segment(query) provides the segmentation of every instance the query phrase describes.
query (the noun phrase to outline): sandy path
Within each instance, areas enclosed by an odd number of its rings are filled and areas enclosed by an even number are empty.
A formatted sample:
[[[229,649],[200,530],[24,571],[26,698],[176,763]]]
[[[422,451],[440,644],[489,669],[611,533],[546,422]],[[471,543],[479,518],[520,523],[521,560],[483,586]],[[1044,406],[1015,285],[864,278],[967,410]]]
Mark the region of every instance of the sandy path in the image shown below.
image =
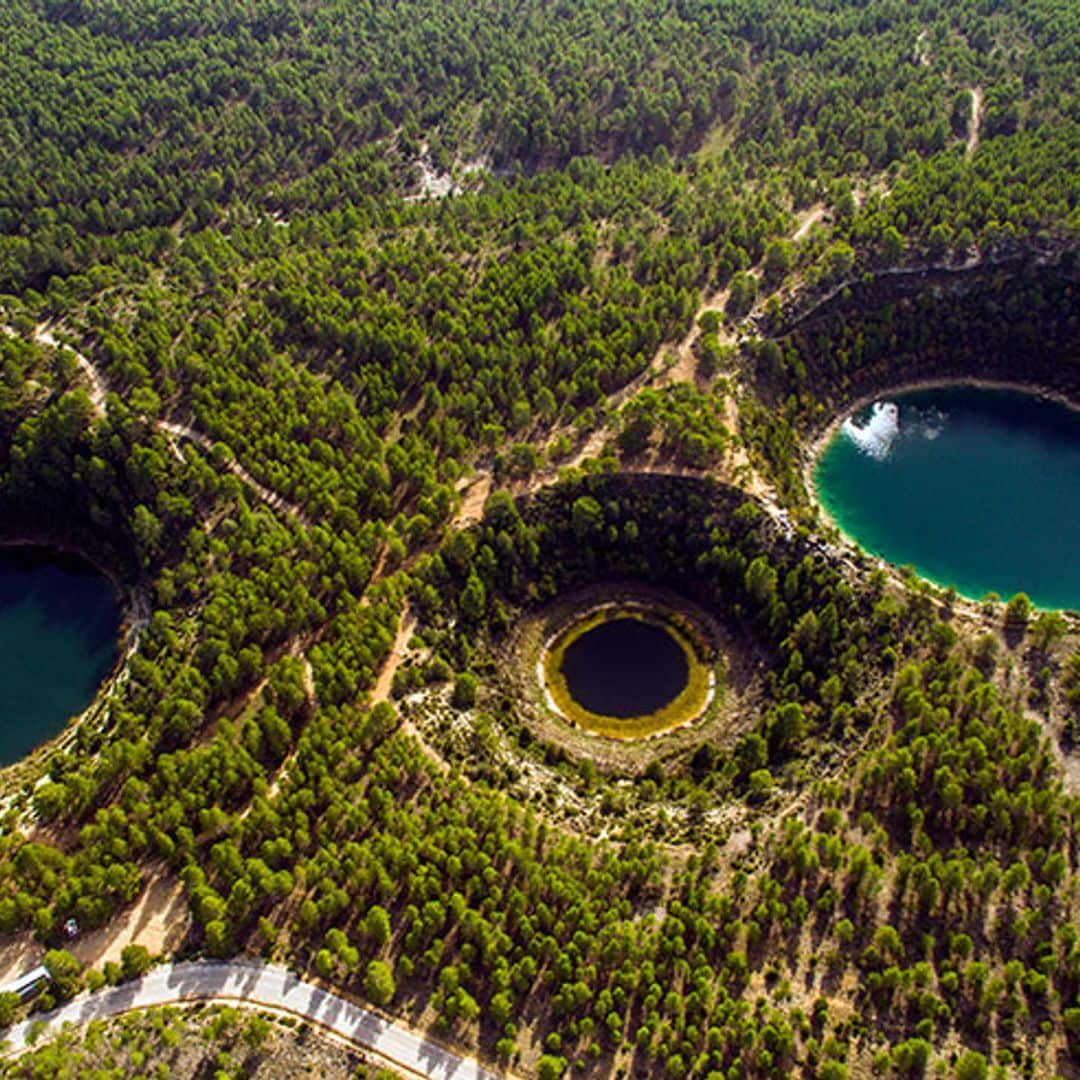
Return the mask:
[[[130,943],[144,945],[152,956],[166,955],[176,951],[186,936],[192,920],[181,882],[174,877],[162,875],[152,879],[136,902],[116,916],[104,927],[79,938],[67,947],[84,966],[100,968],[107,962],[119,964],[123,948]]]
[[[702,333],[700,323],[702,316],[710,311],[721,315],[721,322],[717,333],[721,344],[728,345],[733,344],[737,337],[731,326],[722,319],[729,299],[730,288],[725,287],[704,300],[695,314],[690,331],[677,346],[675,363],[665,372],[661,372],[657,382],[661,386],[680,381],[693,381],[696,364],[694,349]]]
[[[462,504],[450,525],[451,529],[458,530],[480,520],[483,515],[483,509],[492,487],[492,477],[490,472],[483,471],[470,478],[461,489],[464,493]]]
[[[417,624],[417,617],[406,609],[401,620],[390,652],[371,692],[368,704],[369,708],[380,702],[390,700],[394,676],[404,659],[410,638]],[[424,754],[443,775],[449,774],[450,767],[440,754],[424,739],[417,728],[409,718],[408,714],[399,710],[398,714],[401,724],[401,731],[416,740]]]
[[[34,340],[39,344],[55,349],[65,350],[72,353],[89,383],[89,395],[95,411],[99,415],[104,415],[107,391],[103,378],[88,358],[70,345],[60,341],[54,336],[47,323],[35,325]]]
[[[729,298],[729,288],[725,287],[705,299],[696,312],[690,330],[675,348],[674,361],[669,364],[666,359],[670,354],[662,347],[649,369],[652,385],[663,386],[678,382],[694,382],[696,366],[695,347],[701,335],[700,319],[708,312],[715,312],[723,317]],[[794,243],[805,238],[813,227],[825,217],[828,208],[824,203],[818,202],[796,214],[796,226],[790,237]],[[732,345],[737,342],[739,335],[737,327],[722,318],[717,333],[721,345]],[[761,277],[762,267],[760,262],[749,271]],[[760,311],[767,298],[762,297],[755,306],[754,312]]]
[[[723,315],[729,299],[729,288],[725,287],[704,299],[696,311],[688,333],[672,347],[670,343],[662,345],[644,371],[608,396],[609,417],[646,387],[662,388],[680,382],[693,383],[696,379],[697,360],[695,348],[701,335],[700,318],[709,311]],[[585,440],[567,459],[541,468],[526,481],[511,482],[508,486],[513,494],[533,493],[555,482],[561,470],[581,465],[584,461],[597,457],[615,432],[611,419],[605,419],[590,432]],[[483,505],[493,487],[490,469],[480,468],[461,488],[465,493],[462,506],[451,523],[451,529],[464,528],[481,518]],[[744,448],[739,440],[729,453],[730,471],[735,474],[735,482],[751,493],[759,495],[768,489],[752,467]],[[820,201],[798,213],[795,227],[790,237],[794,241],[802,240],[827,213],[828,207]],[[716,334],[722,345],[735,345],[740,337],[740,326],[722,318]],[[738,406],[730,396],[725,406],[725,425],[738,441]],[[716,377],[737,378],[737,371],[720,371]],[[558,429],[550,433],[548,447],[566,429]],[[766,298],[761,298],[753,310],[760,313]],[[761,276],[761,262],[750,270]],[[390,678],[398,665],[390,659]]]
[[[313,670],[310,660],[306,654],[302,654],[301,657],[303,665],[303,682],[309,706],[314,711],[318,706],[317,692]]]
[[[163,867],[156,867],[152,878],[134,903],[122,911],[103,927],[80,936],[64,946],[86,967],[100,968],[107,962],[119,964],[123,948],[129,944],[141,944],[154,956],[171,953],[181,945],[190,927],[191,918],[181,882],[167,873]],[[4,947],[0,970],[0,985],[5,985],[40,964],[45,950],[27,931],[18,935]]]
[[[928,43],[929,33],[929,29],[923,28],[915,39],[914,56],[917,62],[922,66],[929,66],[931,61],[930,51]]]
[[[293,517],[301,523],[305,528],[310,527],[311,521],[300,508],[264,485],[233,458],[224,466],[253,491],[260,500],[273,509]],[[176,440],[186,439],[195,443],[209,454],[214,444],[210,438],[188,426],[171,421],[158,421],[158,427]]]
[[[697,360],[695,349],[702,333],[700,322],[704,313],[715,312],[722,316],[716,335],[722,346],[736,346],[740,336],[739,324],[723,318],[729,298],[729,288],[725,287],[705,299],[696,311],[690,330],[676,346],[674,356],[663,346],[644,375],[621,391],[618,401],[612,400],[613,407],[618,407],[645,384],[660,388],[680,382],[694,383],[696,379]],[[727,470],[732,474],[734,483],[759,498],[770,490],[752,466],[741,440],[738,407],[733,397],[729,396],[725,404],[725,425],[736,441],[729,451]],[[826,203],[818,202],[796,214],[796,225],[789,238],[794,242],[802,241],[817,223],[823,220],[829,210]],[[768,297],[760,297],[749,317],[762,311]],[[720,371],[716,376],[737,379],[739,371]],[[750,270],[760,277],[762,272],[761,261]]]
[[[55,349],[65,350],[73,354],[79,367],[88,380],[90,400],[97,415],[104,415],[106,398],[108,392],[104,379],[91,361],[83,354],[71,346],[57,339],[47,323],[40,323],[35,328],[33,338],[36,343]],[[258,481],[234,459],[225,466],[257,495],[259,499],[272,508],[295,518],[306,527],[310,527],[310,521],[302,510]],[[214,442],[203,434],[186,425],[160,419],[157,423],[158,428],[171,436],[170,443],[177,459],[183,462],[183,457],[176,440],[185,439],[194,442],[208,453]],[[3,327],[4,332],[13,337],[17,336],[9,327]]]
[[[416,617],[410,612],[406,611],[400,621],[393,645],[371,692],[370,705],[389,699],[394,676],[404,657],[409,640],[416,626]]]
[[[979,146],[980,132],[984,101],[982,87],[976,86],[971,89],[971,111],[966,149],[966,156],[971,157]]]
[[[798,226],[792,236],[792,240],[796,242],[800,241],[808,235],[813,226],[823,218],[827,210],[825,204],[817,203],[798,214]]]

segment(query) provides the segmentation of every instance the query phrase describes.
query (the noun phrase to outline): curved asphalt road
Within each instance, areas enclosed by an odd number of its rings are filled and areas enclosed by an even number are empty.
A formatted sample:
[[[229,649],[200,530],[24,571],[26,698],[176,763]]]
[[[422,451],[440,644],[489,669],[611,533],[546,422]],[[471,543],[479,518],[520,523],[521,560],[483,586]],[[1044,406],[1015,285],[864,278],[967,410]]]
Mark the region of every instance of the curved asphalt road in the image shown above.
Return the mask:
[[[37,1039],[44,1038],[66,1023],[79,1025],[143,1008],[194,1001],[236,1002],[252,1008],[266,1007],[299,1016],[351,1044],[371,1052],[408,1074],[433,1080],[498,1080],[499,1075],[380,1015],[300,979],[279,965],[238,962],[186,962],[159,966],[137,981],[78,997],[51,1012],[20,1023],[1,1033],[6,1038],[5,1056],[14,1057],[33,1049],[27,1038],[32,1027],[46,1026]]]

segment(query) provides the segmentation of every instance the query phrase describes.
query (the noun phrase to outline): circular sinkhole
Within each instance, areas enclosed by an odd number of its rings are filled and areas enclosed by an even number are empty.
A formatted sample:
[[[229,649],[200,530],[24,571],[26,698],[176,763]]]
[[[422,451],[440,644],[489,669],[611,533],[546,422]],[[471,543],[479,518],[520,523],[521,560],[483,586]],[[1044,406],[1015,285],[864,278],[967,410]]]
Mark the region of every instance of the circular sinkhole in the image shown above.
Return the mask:
[[[624,604],[588,611],[555,633],[542,649],[538,674],[548,705],[570,723],[590,733],[616,739],[638,739],[656,735],[695,720],[708,707],[714,691],[714,671],[705,658],[706,646],[698,641],[688,622],[668,613]]]

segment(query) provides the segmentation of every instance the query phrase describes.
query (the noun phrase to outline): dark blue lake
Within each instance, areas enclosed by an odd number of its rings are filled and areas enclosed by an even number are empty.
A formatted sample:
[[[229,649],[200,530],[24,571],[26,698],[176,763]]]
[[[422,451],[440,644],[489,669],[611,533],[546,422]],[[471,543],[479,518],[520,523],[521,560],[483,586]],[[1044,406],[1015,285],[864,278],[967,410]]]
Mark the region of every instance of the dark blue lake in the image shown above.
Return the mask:
[[[79,560],[15,548],[0,548],[0,764],[10,764],[25,756],[32,748],[61,732],[71,717],[84,711],[115,660],[121,615],[114,588],[108,579]]]
[[[652,714],[673,701],[688,685],[689,665],[683,648],[665,628],[642,619],[626,616],[607,620],[588,630],[568,646],[563,654],[561,669],[571,696],[578,704],[592,713],[615,718],[628,718]]]

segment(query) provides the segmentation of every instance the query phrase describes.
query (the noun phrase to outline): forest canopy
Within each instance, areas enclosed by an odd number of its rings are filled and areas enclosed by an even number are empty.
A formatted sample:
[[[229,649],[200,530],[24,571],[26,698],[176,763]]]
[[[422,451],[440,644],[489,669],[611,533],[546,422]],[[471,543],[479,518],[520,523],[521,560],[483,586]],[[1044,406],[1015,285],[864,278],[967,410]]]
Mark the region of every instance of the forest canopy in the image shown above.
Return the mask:
[[[521,0],[9,0],[0,6],[0,527],[5,538],[77,545],[120,580],[131,610],[116,679],[65,737],[7,774],[0,844],[0,948],[34,939],[56,970],[43,1005],[143,969],[147,955],[86,974],[62,949],[70,917],[86,932],[111,925],[160,877],[184,892],[188,951],[274,957],[397,1015],[426,1016],[439,1036],[529,1076],[699,1077],[1075,1075],[1080,1058],[1075,751],[1080,721],[1080,640],[1075,617],[971,603],[838,550],[813,511],[802,470],[807,439],[857,393],[930,373],[1040,382],[1077,401],[1077,239],[1080,228],[1080,6],[1068,0]],[[660,743],[634,764],[574,755],[529,722],[506,672],[517,626],[563,596],[615,579],[683,593],[739,642],[749,703],[724,739]]]

